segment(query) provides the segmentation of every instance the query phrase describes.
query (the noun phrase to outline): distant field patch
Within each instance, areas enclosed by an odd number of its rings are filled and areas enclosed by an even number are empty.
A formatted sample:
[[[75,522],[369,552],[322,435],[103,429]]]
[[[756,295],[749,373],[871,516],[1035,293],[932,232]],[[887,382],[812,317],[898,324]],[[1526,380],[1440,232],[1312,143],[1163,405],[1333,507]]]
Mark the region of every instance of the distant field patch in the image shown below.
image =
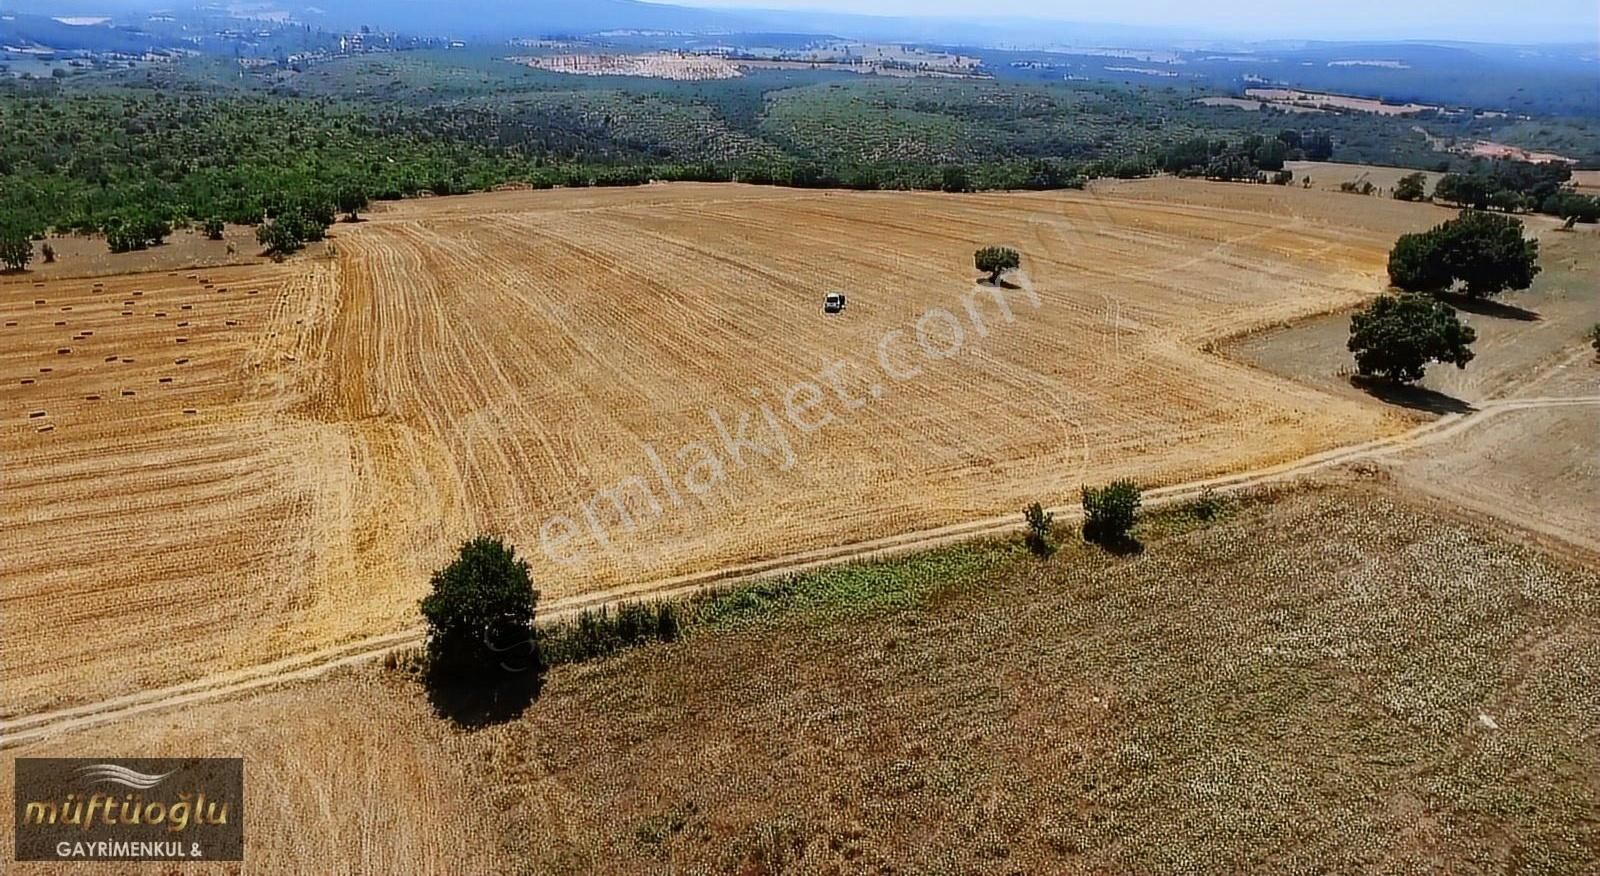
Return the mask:
[[[1391,104],[1378,99],[1276,88],[1252,88],[1245,91],[1245,96],[1273,104],[1328,109],[1351,110],[1389,116],[1409,115],[1441,109],[1436,106],[1415,103]]]

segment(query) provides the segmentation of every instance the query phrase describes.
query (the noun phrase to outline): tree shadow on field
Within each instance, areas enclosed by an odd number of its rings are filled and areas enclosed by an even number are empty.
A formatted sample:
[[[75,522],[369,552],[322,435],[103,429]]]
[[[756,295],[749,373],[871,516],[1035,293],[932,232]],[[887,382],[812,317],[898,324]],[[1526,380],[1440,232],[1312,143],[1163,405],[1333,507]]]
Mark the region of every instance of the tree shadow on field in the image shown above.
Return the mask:
[[[544,683],[544,666],[535,664],[521,671],[500,669],[472,672],[453,671],[429,665],[422,676],[431,706],[437,715],[463,728],[478,729],[515,720],[539,697]]]
[[[1440,293],[1438,299],[1458,310],[1488,317],[1527,322],[1536,322],[1544,320],[1541,314],[1512,304],[1455,293]]]
[[[1450,395],[1422,387],[1354,376],[1349,379],[1352,385],[1383,402],[1417,411],[1439,415],[1475,413],[1477,409],[1469,403]]]
[[[1095,538],[1085,537],[1086,542],[1115,556],[1122,557],[1133,557],[1143,555],[1146,546],[1136,537],[1130,534],[1114,538]]]
[[[1021,286],[1004,279],[1002,279],[996,283],[990,281],[987,277],[977,279],[977,285],[992,288],[998,288],[1011,291],[1021,290]]]

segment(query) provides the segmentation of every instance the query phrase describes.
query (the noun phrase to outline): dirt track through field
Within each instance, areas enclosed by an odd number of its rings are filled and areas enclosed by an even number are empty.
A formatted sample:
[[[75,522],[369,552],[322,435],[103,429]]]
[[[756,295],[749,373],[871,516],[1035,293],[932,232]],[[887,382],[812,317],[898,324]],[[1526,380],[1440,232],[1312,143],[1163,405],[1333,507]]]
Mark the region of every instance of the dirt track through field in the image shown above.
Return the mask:
[[[334,647],[185,684],[88,705],[0,721],[0,749],[147,713],[239,695],[250,691],[312,679],[338,669],[379,659],[387,654],[422,644],[422,632],[414,629]],[[1017,515],[1005,515],[823,551],[815,551],[774,560],[559,599],[542,607],[542,622],[555,622],[584,610],[640,599],[682,599],[700,593],[844,563],[877,559],[938,547],[953,542],[1014,533],[1018,527]],[[1292,480],[1337,466],[1415,451],[1449,440],[1509,413],[1564,408],[1600,408],[1600,396],[1554,398],[1518,398],[1491,402],[1472,414],[1446,416],[1396,436],[1313,455],[1305,459],[1252,472],[1154,490],[1145,495],[1145,506],[1155,507],[1192,500],[1208,490],[1224,494]],[[1063,522],[1081,519],[1081,506],[1068,505],[1047,509]]]
[[[712,186],[499,194],[408,203],[335,233],[333,257],[198,272],[0,284],[0,453],[5,461],[0,523],[15,538],[0,558],[0,716],[15,718],[241,677],[275,678],[315,656],[359,653],[378,636],[407,636],[428,577],[463,537],[500,532],[529,555],[548,607],[578,606],[644,581],[701,582],[709,569],[775,570],[802,556],[828,561],[967,521],[1005,520],[1030,500],[1059,504],[1083,482],[1129,476],[1153,488],[1290,463],[1324,451],[1400,433],[1412,424],[1380,407],[1291,384],[1203,351],[1218,336],[1346,307],[1377,292],[1393,234],[1429,222],[1426,213],[1321,194],[1198,184],[1170,191],[1115,187],[1106,194],[978,195],[855,194]],[[972,249],[995,242],[1022,250],[1027,288],[1001,292],[973,285]],[[846,315],[824,317],[820,297],[835,288],[851,295]],[[792,397],[814,427],[799,429],[785,401]]]

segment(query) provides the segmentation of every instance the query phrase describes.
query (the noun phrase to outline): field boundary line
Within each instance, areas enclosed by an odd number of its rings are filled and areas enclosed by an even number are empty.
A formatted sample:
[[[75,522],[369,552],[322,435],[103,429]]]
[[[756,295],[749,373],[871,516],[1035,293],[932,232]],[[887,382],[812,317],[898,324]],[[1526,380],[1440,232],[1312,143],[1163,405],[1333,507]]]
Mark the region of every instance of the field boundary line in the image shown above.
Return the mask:
[[[361,664],[422,643],[422,630],[410,629],[358,640],[164,688],[142,691],[98,702],[0,720],[0,748],[6,748],[155,711],[178,707],[314,678],[340,668]],[[541,623],[555,622],[585,610],[643,599],[676,599],[846,563],[875,560],[1018,531],[1021,525],[1015,513],[856,543],[801,552],[728,567],[552,600],[540,606]],[[1144,493],[1146,506],[1158,507],[1192,499],[1207,491],[1231,493],[1290,480],[1341,464],[1391,455],[1448,438],[1503,413],[1535,409],[1600,405],[1600,396],[1505,398],[1482,403],[1473,412],[1448,414],[1398,434],[1326,451],[1273,466],[1149,490]],[[1063,520],[1080,519],[1082,508],[1076,503],[1047,509]]]

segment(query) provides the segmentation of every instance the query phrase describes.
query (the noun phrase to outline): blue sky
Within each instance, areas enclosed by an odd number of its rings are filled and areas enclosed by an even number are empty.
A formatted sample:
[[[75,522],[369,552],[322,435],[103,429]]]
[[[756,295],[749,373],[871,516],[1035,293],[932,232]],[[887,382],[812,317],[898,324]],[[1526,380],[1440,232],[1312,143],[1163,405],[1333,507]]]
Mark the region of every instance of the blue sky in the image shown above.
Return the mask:
[[[1340,0],[1336,2],[1302,3],[1279,0],[1186,0],[1118,0],[1114,2],[1031,2],[1024,0],[725,0],[671,0],[682,5],[824,10],[876,15],[982,17],[998,16],[1059,19],[1072,21],[1203,29],[1209,32],[1287,38],[1415,38],[1484,40],[1498,42],[1527,41],[1600,42],[1600,0]]]

